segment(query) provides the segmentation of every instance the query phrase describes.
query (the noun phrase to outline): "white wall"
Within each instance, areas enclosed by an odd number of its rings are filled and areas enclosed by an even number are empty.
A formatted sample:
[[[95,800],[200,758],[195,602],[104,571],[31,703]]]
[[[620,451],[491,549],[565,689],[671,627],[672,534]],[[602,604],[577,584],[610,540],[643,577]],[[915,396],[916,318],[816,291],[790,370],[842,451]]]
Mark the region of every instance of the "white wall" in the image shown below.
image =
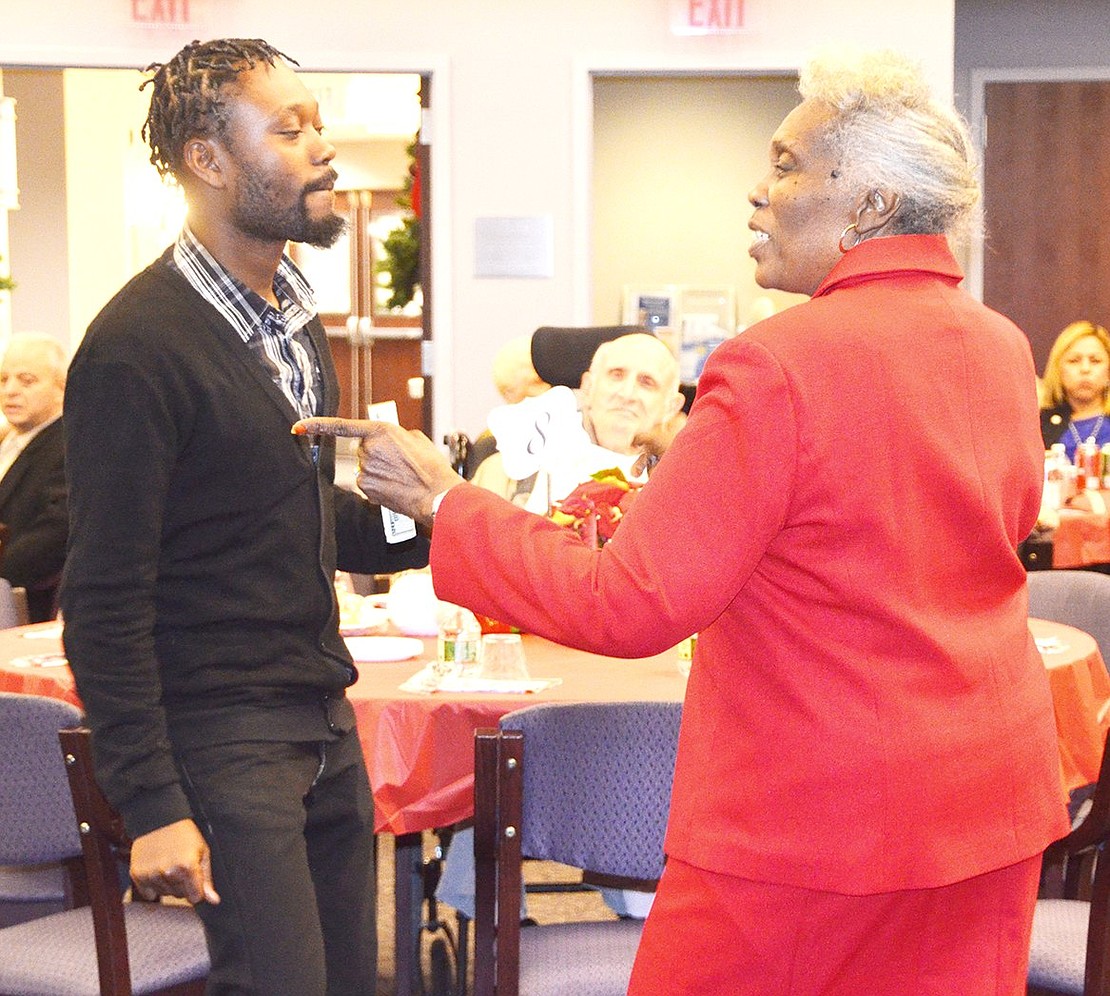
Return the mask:
[[[726,37],[675,37],[669,30],[669,0],[535,0],[509,4],[496,0],[366,0],[358,6],[346,0],[275,4],[272,0],[190,0],[191,25],[155,28],[130,23],[130,0],[56,0],[45,18],[40,0],[5,0],[0,64],[141,66],[169,56],[191,38],[221,35],[261,35],[299,60],[305,69],[427,71],[433,73],[434,298],[437,436],[454,425],[475,432],[495,399],[488,364],[499,343],[522,330],[542,324],[589,324],[592,315],[590,207],[591,71],[787,71],[796,69],[816,48],[839,41],[901,49],[922,60],[940,92],[952,91],[954,0],[748,0],[746,7],[755,27],[745,35]],[[551,279],[476,279],[473,275],[475,218],[516,215],[553,217],[556,265]]]
[[[76,340],[103,306],[133,274],[151,262],[166,245],[160,237],[145,241],[136,236],[143,230],[138,217],[127,217],[128,206],[143,202],[129,195],[145,182],[157,186],[157,173],[149,164],[149,151],[139,136],[148,101],[138,90],[139,74],[104,71],[64,75],[66,134],[65,168],[68,254],[70,261],[69,304],[71,338]],[[130,108],[130,114],[100,113],[103,108]]]
[[[1058,68],[1079,79],[1082,73],[1071,73],[1077,69],[1110,66],[1106,42],[1110,34],[1110,6],[1103,0],[1069,0],[1065,3],[1046,3],[1041,0],[1007,0],[1005,4],[992,0],[957,0],[955,11],[954,89],[957,105],[966,116],[970,114],[972,72],[979,70],[1043,69]]]

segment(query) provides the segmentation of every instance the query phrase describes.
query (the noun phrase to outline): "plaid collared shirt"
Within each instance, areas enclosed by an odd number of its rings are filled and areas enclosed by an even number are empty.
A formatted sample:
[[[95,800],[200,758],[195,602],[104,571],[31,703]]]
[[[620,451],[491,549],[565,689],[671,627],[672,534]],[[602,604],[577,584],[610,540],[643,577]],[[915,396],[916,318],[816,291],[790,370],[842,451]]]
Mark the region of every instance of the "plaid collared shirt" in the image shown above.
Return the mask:
[[[298,419],[320,414],[319,387],[322,378],[316,349],[306,328],[317,312],[312,292],[305,278],[289,258],[283,255],[274,278],[273,288],[280,305],[280,311],[235,278],[199,243],[186,224],[175,245],[172,260],[192,287],[225,318],[268,370],[274,382],[290,402]]]

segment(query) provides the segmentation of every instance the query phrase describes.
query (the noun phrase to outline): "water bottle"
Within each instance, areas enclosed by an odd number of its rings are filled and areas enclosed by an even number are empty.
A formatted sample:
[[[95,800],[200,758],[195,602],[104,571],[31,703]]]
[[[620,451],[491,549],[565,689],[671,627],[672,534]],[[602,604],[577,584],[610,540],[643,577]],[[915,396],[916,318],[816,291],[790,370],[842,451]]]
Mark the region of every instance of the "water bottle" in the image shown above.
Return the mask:
[[[436,672],[442,675],[463,673],[476,667],[478,663],[481,634],[480,627],[472,613],[466,610],[455,608],[442,613],[438,623]]]
[[[1063,488],[1064,478],[1063,471],[1059,464],[1055,453],[1050,450],[1045,453],[1042,505],[1047,508],[1057,510],[1063,505]]]

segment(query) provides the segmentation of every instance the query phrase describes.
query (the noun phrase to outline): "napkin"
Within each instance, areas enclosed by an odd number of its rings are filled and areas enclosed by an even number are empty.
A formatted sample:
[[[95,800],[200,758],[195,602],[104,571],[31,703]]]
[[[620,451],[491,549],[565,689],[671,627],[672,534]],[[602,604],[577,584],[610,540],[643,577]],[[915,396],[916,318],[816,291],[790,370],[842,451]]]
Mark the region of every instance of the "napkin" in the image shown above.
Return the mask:
[[[490,679],[477,676],[447,676],[439,681],[436,690],[442,692],[520,694],[539,692],[562,683],[561,678],[545,679]]]
[[[562,678],[542,679],[491,679],[474,676],[441,675],[435,672],[435,664],[429,664],[399,686],[401,691],[420,693],[436,692],[508,694],[523,694],[539,692],[562,683]]]
[[[8,662],[9,666],[20,668],[41,668],[66,666],[69,662],[63,654],[42,654],[17,657],[12,659]]]
[[[32,629],[28,629],[21,634],[22,638],[27,639],[61,639],[63,634],[62,623],[55,623],[53,624],[44,624]]]

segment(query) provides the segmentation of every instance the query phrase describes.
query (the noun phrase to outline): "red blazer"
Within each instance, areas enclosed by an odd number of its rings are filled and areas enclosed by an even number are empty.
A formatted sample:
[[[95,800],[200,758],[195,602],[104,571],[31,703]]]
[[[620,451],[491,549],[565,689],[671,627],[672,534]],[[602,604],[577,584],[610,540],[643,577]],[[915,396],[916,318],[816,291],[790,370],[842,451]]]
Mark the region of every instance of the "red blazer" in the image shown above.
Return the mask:
[[[600,555],[559,529],[469,485],[451,490],[438,511],[430,554],[438,594],[570,646],[630,657],[658,652],[696,630],[701,633],[687,691],[667,843],[668,853],[696,866],[757,880],[856,894],[944,885],[1033,856],[1066,830],[1054,721],[1045,670],[1028,630],[1025,575],[1015,550],[1037,519],[1043,464],[1032,359],[1021,330],[958,289],[961,274],[942,236],[900,236],[866,241],[843,256],[811,300],[761,323],[718,348],[707,362],[688,423]]]

